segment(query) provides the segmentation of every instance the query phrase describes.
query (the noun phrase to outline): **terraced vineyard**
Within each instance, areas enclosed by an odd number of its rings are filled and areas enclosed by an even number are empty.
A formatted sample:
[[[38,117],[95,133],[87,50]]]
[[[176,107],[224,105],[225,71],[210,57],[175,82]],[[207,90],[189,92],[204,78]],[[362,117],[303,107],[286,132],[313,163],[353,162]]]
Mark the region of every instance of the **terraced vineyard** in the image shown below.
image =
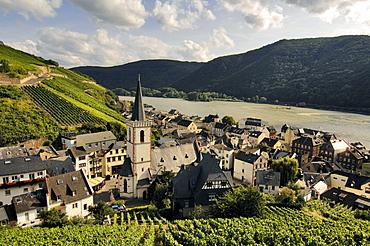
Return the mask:
[[[231,219],[219,218],[213,219],[177,220],[170,222],[156,214],[149,212],[117,214],[113,219],[113,225],[80,226],[48,229],[43,228],[39,229],[11,229],[4,230],[0,239],[0,245],[163,245],[167,246],[174,245],[307,245],[370,245],[370,222],[354,218],[351,210],[342,206],[331,207],[318,200],[308,205],[308,210],[317,212],[324,211],[329,217],[323,216],[319,218],[302,211],[279,207],[267,207],[265,218],[235,218]]]
[[[61,125],[66,126],[79,125],[84,123],[88,123],[105,124],[105,122],[99,118],[92,115],[87,111],[80,108],[76,106],[62,98],[56,95],[42,86],[23,86],[22,88],[34,101],[48,113]]]

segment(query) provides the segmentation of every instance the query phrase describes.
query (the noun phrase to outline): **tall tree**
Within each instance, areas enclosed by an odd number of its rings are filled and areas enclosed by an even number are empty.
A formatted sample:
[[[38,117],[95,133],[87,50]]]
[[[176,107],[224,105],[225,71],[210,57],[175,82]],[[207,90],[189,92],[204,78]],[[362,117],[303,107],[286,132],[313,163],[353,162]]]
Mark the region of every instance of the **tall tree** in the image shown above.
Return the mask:
[[[222,123],[227,124],[231,126],[233,125],[237,125],[237,123],[233,117],[231,116],[226,115],[226,117],[225,115],[222,119]]]
[[[221,197],[217,198],[216,203],[210,207],[210,214],[216,217],[230,218],[244,216],[242,217],[262,216],[263,212],[266,202],[264,195],[260,192],[254,187],[250,185],[236,185],[233,189],[228,191]]]
[[[281,178],[281,184],[282,186],[286,186],[289,182],[293,182],[296,178],[296,176],[298,172],[298,161],[295,159],[287,157],[283,158],[281,158],[272,162],[271,167],[273,171],[280,172]]]
[[[65,226],[70,224],[70,223],[66,214],[66,213],[60,211],[54,208],[50,210],[41,210],[40,212],[40,216],[43,221],[41,225],[43,227],[50,227],[48,228],[55,227],[60,227]]]
[[[108,215],[111,216],[115,213],[108,207],[108,206],[105,202],[101,201],[99,201],[96,205],[88,208],[88,210],[90,213],[95,219],[97,223],[102,224],[103,224],[104,220]]]

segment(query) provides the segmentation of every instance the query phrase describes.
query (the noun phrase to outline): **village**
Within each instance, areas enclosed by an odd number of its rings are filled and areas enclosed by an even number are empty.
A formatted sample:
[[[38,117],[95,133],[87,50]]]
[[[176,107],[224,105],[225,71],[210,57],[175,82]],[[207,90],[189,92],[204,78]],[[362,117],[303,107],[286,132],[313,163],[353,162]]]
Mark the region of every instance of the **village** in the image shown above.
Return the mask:
[[[316,199],[327,199],[353,208],[370,209],[370,163],[368,150],[359,142],[350,143],[343,139],[337,139],[334,134],[311,129],[293,127],[286,124],[279,130],[254,117],[238,119],[237,124],[227,124],[228,117],[221,118],[216,114],[200,117],[185,116],[175,109],[165,112],[144,104],[139,80],[134,105],[126,123],[127,141],[118,141],[112,132],[108,131],[84,134],[77,132],[61,133],[62,149],[57,150],[52,146],[16,146],[0,148],[0,220],[3,225],[11,222],[23,226],[33,226],[40,223],[39,214],[41,210],[54,208],[64,212],[70,217],[76,216],[85,217],[89,215],[88,208],[101,201],[109,202],[115,199],[132,200],[138,199],[146,201],[150,198],[149,194],[156,179],[165,173],[173,173],[173,194],[171,200],[172,208],[180,212],[182,217],[186,217],[199,206],[206,210],[219,197],[236,184],[245,183],[255,186],[261,192],[275,196],[284,188],[282,173],[271,170],[271,165],[274,161],[286,158],[297,159],[300,168],[295,180],[305,201]],[[160,138],[153,142],[152,135],[153,129],[160,133]]]

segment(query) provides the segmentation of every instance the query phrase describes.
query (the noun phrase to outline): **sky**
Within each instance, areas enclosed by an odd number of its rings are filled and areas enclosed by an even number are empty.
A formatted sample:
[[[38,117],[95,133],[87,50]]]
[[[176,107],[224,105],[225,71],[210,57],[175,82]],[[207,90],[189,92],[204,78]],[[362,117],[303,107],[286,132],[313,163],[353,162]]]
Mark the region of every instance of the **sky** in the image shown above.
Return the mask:
[[[171,59],[176,60],[206,62],[220,56],[242,53],[259,48],[283,39],[290,39],[320,37],[331,37],[343,35],[370,35],[370,0],[203,0],[0,0],[0,41],[14,48],[48,59],[54,60],[66,68],[78,66],[113,66],[141,60],[154,59]]]

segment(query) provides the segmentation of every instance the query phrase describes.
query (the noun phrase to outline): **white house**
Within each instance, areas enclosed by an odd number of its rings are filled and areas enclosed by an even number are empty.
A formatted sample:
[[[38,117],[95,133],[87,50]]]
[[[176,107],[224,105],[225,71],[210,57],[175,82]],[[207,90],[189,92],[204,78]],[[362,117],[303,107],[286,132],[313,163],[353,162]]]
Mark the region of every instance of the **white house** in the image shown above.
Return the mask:
[[[88,181],[87,177],[82,170],[76,171],[60,175],[46,178],[45,182],[46,198],[47,207],[50,211],[50,209],[55,208],[64,212],[69,216],[79,216],[84,217],[89,214],[88,207],[93,205],[93,194],[94,192]]]
[[[26,156],[20,157],[0,160],[0,205],[11,204],[13,196],[16,196],[42,189],[43,185],[43,181],[47,175],[46,170],[46,166],[39,156]]]
[[[215,152],[217,156],[221,159],[220,164],[220,168],[224,170],[229,170],[233,168],[234,158],[234,150],[231,148],[230,148],[223,144],[218,144],[211,146],[210,149]]]
[[[233,177],[244,182],[246,182],[250,184],[255,184],[256,171],[259,170],[267,170],[268,166],[268,160],[269,158],[267,153],[265,152],[260,153],[262,154],[253,154],[242,151],[240,151],[235,155],[234,164],[234,172]]]

